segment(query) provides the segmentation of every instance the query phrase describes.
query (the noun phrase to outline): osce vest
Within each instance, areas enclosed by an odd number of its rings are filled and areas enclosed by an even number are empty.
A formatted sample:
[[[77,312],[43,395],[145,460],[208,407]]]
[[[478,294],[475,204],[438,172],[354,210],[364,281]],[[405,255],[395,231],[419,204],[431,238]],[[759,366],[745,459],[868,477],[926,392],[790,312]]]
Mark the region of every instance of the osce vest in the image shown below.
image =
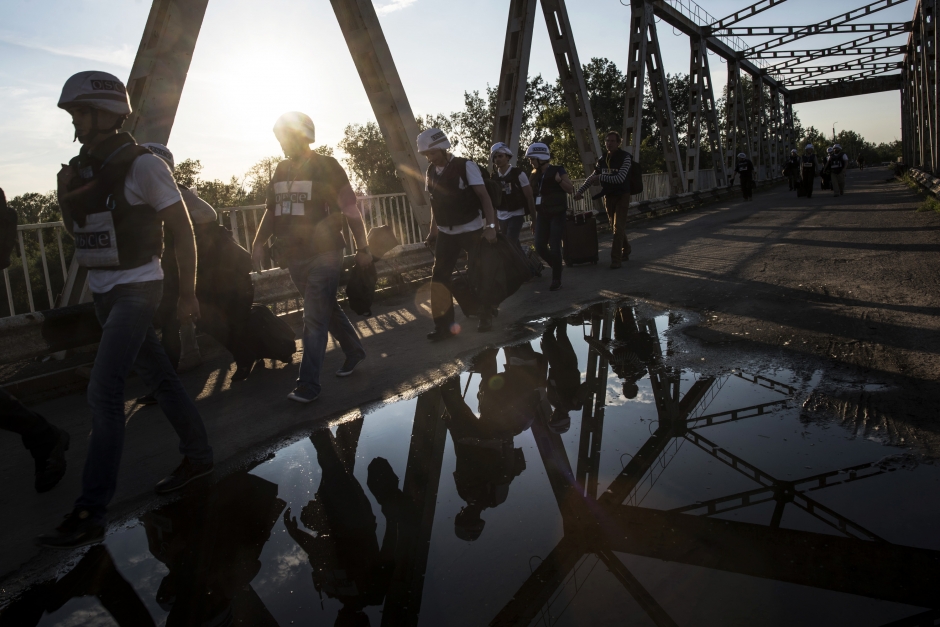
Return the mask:
[[[522,172],[520,168],[516,167],[511,167],[505,175],[499,175],[498,170],[496,172],[496,179],[501,185],[503,192],[502,205],[498,208],[502,211],[513,212],[520,210],[527,210],[528,208],[522,188],[519,183],[519,176]]]
[[[274,233],[278,240],[278,246],[289,260],[297,260],[323,253],[343,249],[346,244],[342,231],[343,220],[338,197],[339,192],[330,178],[330,157],[312,153],[308,159],[297,163],[291,160],[280,161],[272,180]]]
[[[549,165],[542,170],[534,171],[530,179],[534,195],[542,200],[536,200],[536,212],[545,215],[558,215],[567,211],[567,194],[554,179],[561,166]]]
[[[596,166],[595,171],[603,175],[612,176],[617,174],[625,161],[627,154],[625,150],[619,148],[616,150],[598,159]],[[626,178],[622,183],[616,184],[601,181],[601,185],[604,195],[609,196],[618,196],[630,193],[629,182],[629,178]]]
[[[829,168],[831,172],[838,173],[842,171],[844,167],[843,153],[837,154],[839,155],[833,154],[829,159]]]
[[[138,145],[129,133],[117,133],[89,151],[83,147],[79,155],[71,160],[69,164],[79,175],[70,185],[62,202],[73,220],[73,235],[75,239],[75,259],[82,266],[88,268],[133,269],[150,262],[154,256],[163,255],[163,232],[162,221],[154,208],[146,204],[130,205],[125,194],[125,180],[133,163],[140,155],[151,154],[149,150]]]
[[[426,175],[427,187],[430,196],[432,212],[436,223],[440,226],[451,227],[465,224],[474,220],[481,214],[482,205],[478,197],[466,180],[466,168],[467,160],[459,157],[452,157],[441,173],[437,174],[437,168],[433,164],[429,165]]]
[[[741,160],[736,163],[735,171],[743,177],[752,177],[753,173],[753,163],[749,160]]]
[[[816,165],[815,155],[802,155],[802,173],[803,177],[809,176],[810,177],[815,177],[815,163]]]

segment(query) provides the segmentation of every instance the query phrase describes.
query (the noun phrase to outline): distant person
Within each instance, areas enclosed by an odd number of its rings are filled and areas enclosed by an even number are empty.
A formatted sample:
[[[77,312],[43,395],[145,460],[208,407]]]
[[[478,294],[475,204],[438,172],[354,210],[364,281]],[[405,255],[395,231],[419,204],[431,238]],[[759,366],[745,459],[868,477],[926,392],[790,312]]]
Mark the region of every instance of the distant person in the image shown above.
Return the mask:
[[[430,161],[426,176],[426,188],[430,195],[431,209],[431,224],[425,243],[435,254],[430,287],[432,316],[435,329],[426,336],[432,343],[457,336],[451,280],[458,260],[463,251],[473,255],[481,237],[487,244],[496,242],[496,215],[479,166],[472,161],[448,153],[451,144],[445,133],[436,127],[421,132],[417,138],[417,150]],[[479,313],[478,332],[492,331],[493,310],[485,305]]]
[[[856,162],[860,170],[864,170],[865,160],[865,159],[864,155],[860,154],[856,157]]]
[[[755,169],[752,161],[748,159],[746,154],[742,152],[737,155],[737,159],[732,177],[732,180],[728,187],[732,186],[736,175],[740,175],[742,195],[744,200],[751,200],[754,186],[753,177]]]
[[[813,145],[808,143],[804,149],[804,153],[801,158],[801,184],[805,197],[811,198],[813,190],[814,180],[819,168]]]
[[[820,175],[821,181],[820,190],[832,190],[831,172],[827,167],[834,150],[832,146],[828,147],[826,156],[820,166]]]
[[[21,436],[24,447],[29,450],[34,460],[35,472],[34,488],[38,492],[45,492],[52,489],[64,476],[66,469],[65,451],[69,448],[70,437],[67,432],[47,422],[43,417],[28,409],[13,396],[0,387],[0,429],[16,433]],[[9,267],[11,254],[17,240],[17,213],[12,209],[7,207],[5,195],[0,188],[0,271]]]
[[[626,224],[630,201],[628,173],[632,165],[632,154],[621,148],[622,140],[620,133],[611,130],[605,137],[606,153],[598,159],[593,173],[575,193],[573,198],[580,200],[585,192],[593,185],[600,183],[604,197],[606,210],[613,234],[611,253],[611,269],[621,268],[623,260],[628,260],[632,249],[626,234]]]
[[[264,246],[273,233],[277,238],[276,250],[288,268],[293,283],[304,299],[303,353],[295,389],[287,396],[291,400],[305,404],[317,400],[321,391],[320,376],[329,334],[335,338],[345,356],[344,364],[335,374],[339,377],[349,376],[367,355],[358,336],[336,298],[341,274],[345,241],[342,230],[344,217],[355,240],[357,249],[355,260],[360,267],[370,267],[372,259],[367,243],[365,227],[346,173],[334,158],[316,153],[309,147],[315,140],[315,128],[308,115],[298,112],[287,112],[279,118],[274,127],[274,133],[287,158],[279,162],[268,188],[265,212],[254,240],[252,257],[259,268],[265,254]]]
[[[801,160],[800,160],[797,149],[791,149],[789,158],[784,169],[784,175],[787,176],[790,191],[794,190],[798,188],[800,184],[800,178]]]
[[[551,153],[547,144],[537,141],[529,146],[525,155],[533,169],[530,179],[535,195],[536,218],[531,227],[534,233],[536,249],[539,254],[552,269],[552,281],[548,290],[555,291],[561,288],[561,281],[563,264],[562,243],[566,224],[567,202],[567,195],[573,193],[574,189],[567,172],[563,166],[550,164]]]
[[[138,144],[129,133],[119,131],[131,110],[126,88],[118,78],[105,72],[89,71],[77,73],[66,81],[57,106],[69,112],[82,151],[58,172],[58,195],[65,227],[75,239],[75,260],[88,269],[88,281],[102,333],[88,388],[88,399],[92,412],[92,425],[81,493],[72,512],[58,528],[35,539],[40,546],[68,549],[100,542],[104,536],[107,507],[115,493],[125,431],[125,382],[132,368],[152,391],[179,438],[183,462],[154,488],[158,495],[176,491],[213,471],[213,455],[203,421],[192,399],[188,396],[159,341],[152,323],[162,292],[163,225],[170,230],[175,241],[180,285],[178,316],[183,322],[199,317],[200,309],[195,293],[196,253],[191,223],[183,199],[166,163]]]
[[[833,152],[827,161],[826,168],[829,172],[831,177],[831,186],[834,197],[844,195],[845,187],[845,173],[848,167],[849,158],[843,151],[838,143],[833,146]]]
[[[511,165],[512,152],[504,142],[498,142],[491,147],[491,157],[496,169],[494,175],[497,181],[502,185],[503,195],[500,208],[496,211],[501,232],[524,253],[519,238],[527,214],[534,220],[535,210],[533,193],[526,173],[519,168]]]

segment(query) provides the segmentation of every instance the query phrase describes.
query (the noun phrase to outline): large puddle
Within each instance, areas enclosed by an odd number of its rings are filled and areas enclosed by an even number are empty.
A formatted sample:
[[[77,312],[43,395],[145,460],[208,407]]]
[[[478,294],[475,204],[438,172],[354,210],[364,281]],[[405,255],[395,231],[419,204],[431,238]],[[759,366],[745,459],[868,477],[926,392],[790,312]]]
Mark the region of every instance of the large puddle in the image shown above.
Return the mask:
[[[940,468],[918,462],[908,451],[868,439],[821,415],[806,416],[799,405],[821,376],[808,371],[732,369],[709,376],[670,367],[669,315],[645,316],[629,305],[601,304],[573,318],[548,322],[544,334],[531,342],[479,355],[472,370],[412,400],[391,404],[287,446],[266,461],[149,512],[72,562],[59,578],[38,583],[0,615],[0,625],[248,625],[427,626],[538,625],[934,625],[940,613]]]

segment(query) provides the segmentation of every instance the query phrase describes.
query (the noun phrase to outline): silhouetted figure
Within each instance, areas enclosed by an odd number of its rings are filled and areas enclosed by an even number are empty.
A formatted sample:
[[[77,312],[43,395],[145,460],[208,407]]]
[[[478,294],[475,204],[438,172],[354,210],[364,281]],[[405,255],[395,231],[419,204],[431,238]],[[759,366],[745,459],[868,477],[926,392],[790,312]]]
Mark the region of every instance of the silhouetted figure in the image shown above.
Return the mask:
[[[0,613],[0,627],[31,627],[39,624],[44,612],[54,613],[71,599],[84,596],[96,596],[120,627],[146,627],[155,625],[153,619],[134,589],[123,577],[117,569],[107,548],[103,544],[92,547],[72,570],[57,581],[48,581],[35,584]]]
[[[247,472],[240,472],[223,479],[209,489],[199,489],[195,494],[157,509],[143,516],[150,552],[170,570],[159,584],[156,600],[168,613],[166,627],[194,627],[208,625],[277,625],[249,584],[261,569],[260,554],[285,503],[279,498],[277,485]]]
[[[604,356],[612,369],[622,381],[622,393],[626,399],[635,399],[639,390],[637,383],[648,373],[648,368],[653,361],[657,351],[657,338],[652,337],[637,321],[634,309],[630,307],[620,307],[613,318],[613,340],[608,342],[592,339],[587,340],[590,346]]]
[[[70,436],[67,432],[48,423],[43,417],[28,409],[12,395],[0,388],[0,429],[17,433],[22,437],[23,444],[30,452],[34,460],[35,470],[35,488],[37,492],[44,492],[53,488],[65,474],[66,468],[65,452],[69,447]],[[14,210],[7,207],[5,195],[0,188],[0,271],[10,266],[10,257],[16,242],[18,216]]]
[[[353,475],[356,448],[363,418],[338,426],[336,439],[328,428],[315,432],[309,437],[317,452],[317,459],[322,472],[321,480],[314,499],[302,508],[300,518],[305,527],[315,532],[315,536],[300,529],[289,507],[284,514],[284,522],[289,534],[306,553],[313,569],[314,589],[343,603],[335,621],[335,626],[369,626],[369,620],[363,608],[373,605],[382,605],[393,575],[395,549],[405,508],[405,498],[398,486],[398,479],[387,460],[378,457],[369,464],[367,486],[381,506],[386,520],[386,531],[380,548],[376,534],[377,523],[370,502],[358,480]]]
[[[576,354],[567,335],[567,326],[564,320],[549,322],[541,338],[541,347],[549,366],[547,381],[547,397],[554,410],[548,425],[555,433],[566,433],[570,427],[570,411],[582,409],[587,387],[581,381],[581,374]]]

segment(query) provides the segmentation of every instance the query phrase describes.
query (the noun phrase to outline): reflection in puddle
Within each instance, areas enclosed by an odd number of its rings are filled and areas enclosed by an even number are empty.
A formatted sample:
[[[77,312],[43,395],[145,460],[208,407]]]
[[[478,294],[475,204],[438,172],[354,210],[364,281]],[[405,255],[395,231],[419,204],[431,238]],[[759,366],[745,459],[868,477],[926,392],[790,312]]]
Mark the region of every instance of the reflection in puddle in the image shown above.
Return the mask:
[[[105,546],[90,549],[64,577],[35,584],[0,615],[0,625],[468,625],[887,625],[934,624],[940,617],[940,542],[938,538],[940,473],[902,450],[854,437],[832,421],[801,419],[797,397],[805,397],[820,375],[804,377],[786,369],[699,374],[670,368],[667,329],[678,316],[642,316],[629,306],[602,304],[571,318],[546,322],[543,336],[529,343],[481,353],[470,371],[422,395],[318,432],[279,451],[273,458],[147,513],[134,527],[110,535]]]

